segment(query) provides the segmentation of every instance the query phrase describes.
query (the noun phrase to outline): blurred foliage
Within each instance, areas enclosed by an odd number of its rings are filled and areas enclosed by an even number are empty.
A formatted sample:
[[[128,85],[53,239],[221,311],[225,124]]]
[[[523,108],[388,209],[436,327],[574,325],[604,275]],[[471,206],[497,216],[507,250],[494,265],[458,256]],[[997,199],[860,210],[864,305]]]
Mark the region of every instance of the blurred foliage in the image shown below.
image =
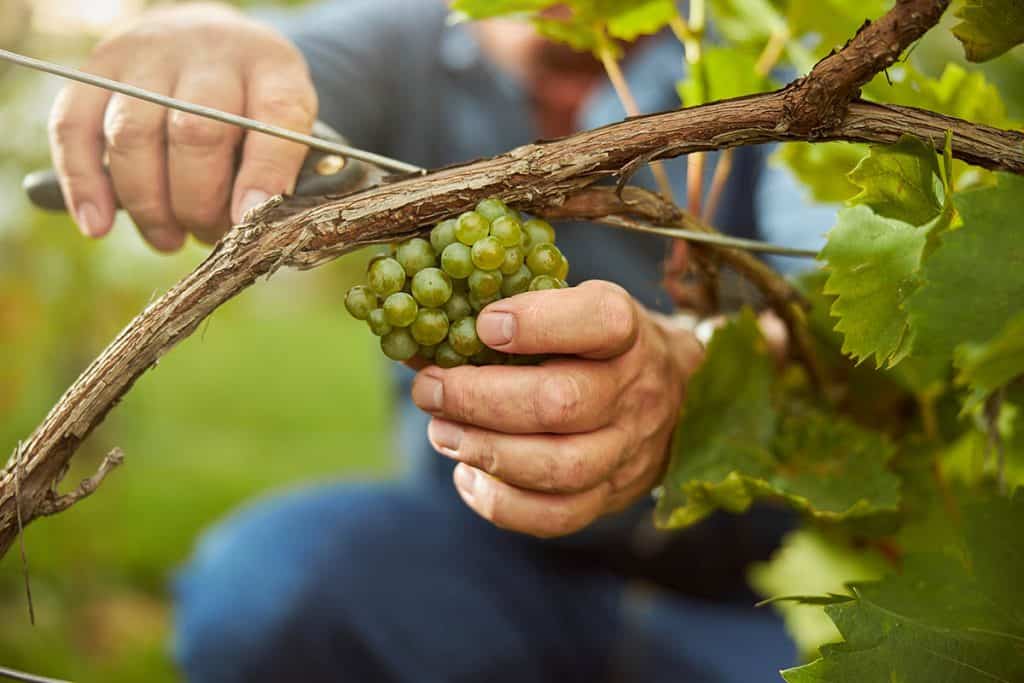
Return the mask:
[[[0,664],[77,681],[168,681],[177,678],[166,650],[171,620],[167,581],[186,558],[199,532],[248,498],[305,482],[342,477],[381,477],[394,470],[388,424],[389,378],[371,337],[344,313],[340,296],[361,269],[364,256],[356,255],[312,273],[279,273],[271,285],[259,284],[216,313],[202,331],[165,357],[86,442],[64,484],[67,488],[94,471],[103,454],[115,445],[123,447],[127,459],[96,495],[65,514],[33,524],[25,533],[38,625],[30,627],[18,552],[11,552],[0,563]],[[149,251],[123,216],[110,237],[97,243],[81,237],[68,216],[35,211],[24,200],[19,185],[25,172],[49,165],[45,129],[46,113],[61,84],[55,79],[11,68],[0,74],[0,256],[0,452],[4,461],[19,439],[26,437],[82,369],[144,305],[196,265],[208,250],[194,243],[172,258]],[[25,33],[26,23],[10,28],[18,9],[11,0],[0,0],[0,41],[16,35],[24,52],[68,63],[79,63],[91,44],[89,37]]]

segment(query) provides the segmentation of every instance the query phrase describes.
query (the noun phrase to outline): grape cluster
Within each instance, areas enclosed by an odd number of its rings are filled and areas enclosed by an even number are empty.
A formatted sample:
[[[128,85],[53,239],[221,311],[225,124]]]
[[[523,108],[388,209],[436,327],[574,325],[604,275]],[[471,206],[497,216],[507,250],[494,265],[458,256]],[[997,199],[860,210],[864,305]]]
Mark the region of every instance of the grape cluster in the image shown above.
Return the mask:
[[[555,244],[555,230],[548,222],[534,218],[526,220],[497,198],[481,200],[473,210],[435,225],[427,239],[416,237],[392,246],[390,254],[377,256],[367,265],[367,284],[351,287],[345,298],[345,307],[355,318],[366,321],[372,333],[380,337],[381,350],[392,360],[407,361],[417,355],[445,368],[470,363],[478,365],[529,362],[530,358],[504,355],[485,346],[476,335],[476,314],[493,301],[527,291],[567,287],[568,262]]]

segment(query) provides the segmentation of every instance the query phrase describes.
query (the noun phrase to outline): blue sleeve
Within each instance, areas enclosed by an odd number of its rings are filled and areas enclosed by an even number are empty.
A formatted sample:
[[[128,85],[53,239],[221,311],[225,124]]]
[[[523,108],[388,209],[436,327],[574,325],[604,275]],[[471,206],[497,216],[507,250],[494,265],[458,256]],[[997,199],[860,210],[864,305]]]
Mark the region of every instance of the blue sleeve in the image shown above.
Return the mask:
[[[415,0],[336,0],[318,3],[296,13],[278,14],[271,20],[303,53],[309,65],[319,99],[321,119],[346,136],[355,146],[377,150],[386,149],[388,133],[397,125],[399,112],[408,89],[404,84],[405,62],[425,59],[426,41],[411,39],[429,15],[438,14],[434,4]]]

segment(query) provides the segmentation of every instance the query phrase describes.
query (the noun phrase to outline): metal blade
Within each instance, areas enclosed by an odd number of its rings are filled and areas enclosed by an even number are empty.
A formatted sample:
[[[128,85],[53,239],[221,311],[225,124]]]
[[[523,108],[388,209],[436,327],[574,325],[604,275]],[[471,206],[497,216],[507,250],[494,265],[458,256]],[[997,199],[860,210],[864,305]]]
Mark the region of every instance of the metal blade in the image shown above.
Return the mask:
[[[390,170],[402,173],[426,173],[425,169],[414,165],[353,147],[321,139],[255,120],[155,93],[144,89],[49,62],[28,57],[12,52],[0,49],[0,59],[35,70],[91,85],[170,108],[305,145],[311,148],[366,162]]]

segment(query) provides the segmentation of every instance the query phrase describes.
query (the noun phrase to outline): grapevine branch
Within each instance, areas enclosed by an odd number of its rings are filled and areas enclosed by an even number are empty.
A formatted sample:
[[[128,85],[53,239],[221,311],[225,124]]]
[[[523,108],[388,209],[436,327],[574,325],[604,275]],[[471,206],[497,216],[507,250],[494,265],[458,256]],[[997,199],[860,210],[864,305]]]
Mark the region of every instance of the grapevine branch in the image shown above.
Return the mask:
[[[872,75],[888,67],[905,48],[938,21],[947,0],[901,0],[884,18],[866,26],[840,51],[826,58],[806,77],[779,91],[636,118],[562,139],[523,146],[499,156],[439,170],[423,176],[401,178],[347,196],[312,199],[274,199],[251,212],[219,242],[197,268],[136,316],[81,374],[19,450],[21,457],[0,472],[0,555],[7,551],[18,535],[16,512],[19,507],[26,524],[49,510],[47,502],[79,446],[147,369],[191,333],[219,306],[280,267],[312,268],[366,245],[404,239],[449,216],[468,210],[485,197],[496,196],[524,211],[546,213],[571,205],[572,197],[601,180],[611,178],[638,158],[657,158],[778,141],[841,140],[871,143],[894,143],[909,130],[941,150],[947,129],[953,131],[955,157],[987,168],[1024,174],[1024,134],[980,125],[918,109],[858,102],[857,89]],[[20,507],[14,490],[20,482]]]

